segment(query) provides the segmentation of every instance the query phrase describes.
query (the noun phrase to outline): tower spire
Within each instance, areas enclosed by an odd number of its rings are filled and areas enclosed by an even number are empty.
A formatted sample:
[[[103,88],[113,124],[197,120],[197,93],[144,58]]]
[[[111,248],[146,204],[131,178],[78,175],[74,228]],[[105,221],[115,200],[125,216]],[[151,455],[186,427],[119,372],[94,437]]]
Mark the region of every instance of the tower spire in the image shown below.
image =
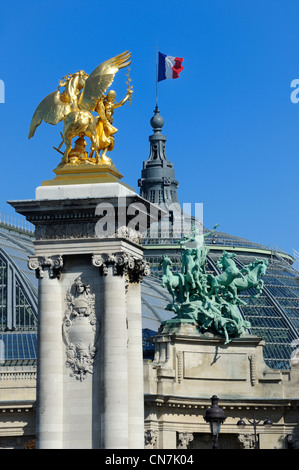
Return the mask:
[[[177,190],[178,182],[175,178],[175,174],[172,163],[167,159],[165,151],[166,136],[161,133],[164,124],[164,120],[156,104],[153,117],[151,118],[150,123],[153,129],[153,134],[149,136],[150,148],[150,154],[148,159],[143,162],[143,168],[141,173],[141,177],[138,181],[138,185],[140,188],[140,195],[144,198],[166,209],[173,203],[178,203]]]

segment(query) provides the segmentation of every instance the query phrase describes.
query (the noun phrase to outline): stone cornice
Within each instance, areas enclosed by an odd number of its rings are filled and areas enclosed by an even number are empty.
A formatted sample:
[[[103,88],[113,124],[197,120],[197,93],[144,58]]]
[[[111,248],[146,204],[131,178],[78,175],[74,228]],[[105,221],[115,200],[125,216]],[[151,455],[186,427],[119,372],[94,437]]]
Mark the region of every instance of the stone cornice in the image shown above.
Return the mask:
[[[35,411],[36,406],[36,402],[34,401],[23,402],[19,401],[15,402],[11,401],[5,401],[0,403],[0,412],[3,413],[13,413],[30,412]]]
[[[139,212],[147,222],[147,228],[152,222],[156,222],[166,215],[166,212],[136,194],[116,197],[90,197],[82,198],[50,199],[15,201],[8,201],[15,209],[19,213],[25,216],[28,221],[35,225],[42,224],[47,224],[55,222],[97,222],[100,218],[97,209],[98,205],[104,206],[105,204],[115,209],[115,217],[116,227],[124,225],[129,226],[130,221],[134,219],[136,215],[135,211]]]
[[[240,398],[233,399],[235,398],[221,398],[221,408],[225,410],[261,410],[265,411],[267,410],[290,409],[299,408],[299,398],[293,400],[287,399],[279,399],[257,398],[256,400]],[[197,398],[191,397],[168,396],[145,394],[145,403],[151,406],[172,408],[186,412],[189,408],[190,411],[207,409],[211,406],[211,402],[210,398],[205,398],[201,397]]]

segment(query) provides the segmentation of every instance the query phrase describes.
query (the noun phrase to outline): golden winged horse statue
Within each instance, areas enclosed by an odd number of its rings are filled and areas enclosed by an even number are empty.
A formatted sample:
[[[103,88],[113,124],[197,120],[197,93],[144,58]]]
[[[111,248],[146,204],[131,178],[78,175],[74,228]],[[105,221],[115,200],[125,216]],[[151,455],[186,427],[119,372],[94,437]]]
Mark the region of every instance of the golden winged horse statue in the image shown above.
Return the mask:
[[[106,152],[112,150],[114,146],[114,135],[118,130],[112,125],[114,109],[123,105],[131,97],[133,90],[129,83],[132,79],[128,78],[127,94],[119,103],[115,102],[116,93],[111,89],[105,97],[106,91],[111,85],[117,72],[122,68],[129,67],[131,54],[127,51],[102,63],[89,75],[82,70],[64,77],[59,83],[58,90],[51,93],[43,99],[34,113],[31,123],[28,138],[32,138],[42,121],[54,125],[64,120],[62,136],[63,140],[57,150],[64,144],[66,145],[62,163],[67,164],[69,160],[69,155],[72,148],[72,140],[76,135],[80,138],[87,136],[91,141],[91,152],[89,161],[94,151],[96,164],[111,164],[111,159],[106,156]],[[98,113],[95,117],[92,112]]]

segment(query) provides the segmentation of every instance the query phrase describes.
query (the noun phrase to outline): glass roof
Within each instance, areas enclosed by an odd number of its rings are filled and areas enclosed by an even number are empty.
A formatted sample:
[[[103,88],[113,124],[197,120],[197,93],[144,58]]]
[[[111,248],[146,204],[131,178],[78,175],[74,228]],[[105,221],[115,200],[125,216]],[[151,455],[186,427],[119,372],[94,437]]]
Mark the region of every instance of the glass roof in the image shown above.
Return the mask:
[[[291,265],[289,260],[274,253],[262,245],[252,243],[244,239],[217,232],[217,238],[216,243],[213,235],[206,240],[211,249],[208,258],[207,270],[211,272],[215,271],[217,259],[220,255],[222,246],[238,247],[235,258],[240,266],[251,262],[255,257],[266,256],[268,260],[268,266],[266,274],[263,278],[265,283],[262,294],[258,299],[250,296],[256,293],[253,289],[243,292],[242,297],[248,304],[240,309],[243,317],[250,322],[251,326],[249,333],[263,338],[266,343],[264,350],[265,361],[271,368],[288,368],[291,355],[294,349],[292,345],[295,339],[299,338],[299,274]],[[174,269],[180,270],[179,253],[176,249],[176,240],[173,241],[171,250],[171,242],[164,246],[154,244],[152,239],[151,244],[146,245],[145,257],[151,266],[151,275],[146,277],[141,284],[142,300],[142,317],[144,356],[149,358],[153,352],[153,345],[150,340],[153,334],[158,331],[161,322],[173,317],[174,313],[164,309],[171,301],[171,297],[166,288],[161,287],[161,277],[162,273],[159,267],[160,256],[165,253],[173,257]],[[12,262],[16,270],[18,281],[24,288],[24,295],[31,293],[37,304],[37,282],[34,272],[28,269],[27,262],[28,256],[34,253],[32,235],[0,226],[0,253]],[[34,331],[21,333],[21,331],[2,333],[0,344],[5,345],[6,356],[9,360],[32,361],[36,351],[35,347],[36,335]],[[30,304],[30,295],[25,301]],[[260,249],[264,249],[265,253],[261,255]]]
[[[160,279],[152,276],[147,276],[143,281],[141,285],[142,301],[142,328],[153,330],[157,332],[162,322],[173,317],[174,313],[164,309],[173,299],[166,289],[162,288]]]
[[[4,224],[0,224],[0,253],[3,252],[15,265],[20,275],[25,277],[25,281],[28,282],[28,286],[37,296],[37,280],[33,271],[28,269],[28,256],[33,255],[34,253],[33,240],[33,236],[30,232],[19,229],[18,230],[10,226],[5,226]]]
[[[37,348],[37,333],[35,332],[28,333],[28,332],[5,332],[0,334],[0,365],[16,365],[14,364],[23,365],[30,365],[35,364],[36,360]]]
[[[233,247],[238,248],[238,247],[251,249],[271,251],[279,252],[279,253],[287,255],[284,250],[276,248],[268,247],[264,245],[258,243],[252,242],[246,239],[228,234],[217,230],[205,238],[205,243],[208,245],[216,245],[221,249],[226,249],[223,247]],[[165,245],[178,245],[178,243],[181,239],[181,237],[175,237],[171,238],[171,230],[167,231],[167,238],[163,238],[163,231],[159,230],[155,232],[157,236],[150,236],[150,233],[143,241],[144,246]],[[204,234],[205,233],[209,232],[208,228],[203,230]]]
[[[240,308],[242,315],[251,325],[248,333],[261,337],[265,340],[264,355],[265,362],[272,368],[289,368],[289,361],[293,351],[292,342],[299,337],[299,274],[284,258],[267,255],[268,262],[267,274],[263,277],[264,283],[263,294],[257,298],[252,298],[256,293],[255,289],[249,289],[239,296],[248,304]],[[155,286],[156,298],[160,283],[161,297],[161,303],[156,311],[156,315],[152,315],[151,322],[147,319],[147,328],[158,330],[153,326],[155,322],[159,326],[158,318],[162,309],[169,303],[170,297],[164,300],[167,290],[161,287],[161,280],[162,273],[158,263],[159,259],[158,251],[152,250],[146,250],[145,255],[148,261],[153,267],[152,271],[156,277],[147,278],[147,282]],[[251,262],[257,257],[261,257],[259,253],[246,252],[246,245],[243,252],[236,252],[235,260],[240,267]],[[216,273],[216,262],[220,254],[211,250],[208,257],[207,272]],[[173,270],[180,270],[180,261],[175,253],[173,260]],[[162,319],[172,318],[171,312],[165,311]],[[174,251],[166,252],[170,258]],[[151,300],[152,312],[155,304]],[[167,251],[163,250],[163,254]],[[150,288],[150,296],[152,295]]]

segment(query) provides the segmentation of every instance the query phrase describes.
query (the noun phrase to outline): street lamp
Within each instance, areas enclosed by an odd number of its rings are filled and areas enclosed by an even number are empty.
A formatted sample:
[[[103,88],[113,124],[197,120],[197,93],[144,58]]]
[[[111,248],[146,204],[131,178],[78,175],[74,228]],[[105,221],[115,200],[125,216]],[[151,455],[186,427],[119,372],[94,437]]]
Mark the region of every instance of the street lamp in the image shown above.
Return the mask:
[[[213,449],[217,449],[218,447],[218,437],[222,423],[225,421],[226,417],[225,417],[223,409],[218,406],[218,398],[215,394],[211,398],[211,402],[212,404],[210,408],[208,408],[204,417],[205,421],[209,423],[213,441]]]
[[[255,449],[258,449],[257,430],[257,425],[263,420],[257,420],[255,419],[255,415],[253,415],[253,420],[251,420],[247,419],[248,423],[254,426],[254,437]],[[243,418],[241,418],[237,423],[238,428],[240,429],[244,429],[246,425],[246,424]],[[272,422],[269,418],[266,418],[263,423],[264,426],[268,428],[269,427],[271,427],[273,423]]]

